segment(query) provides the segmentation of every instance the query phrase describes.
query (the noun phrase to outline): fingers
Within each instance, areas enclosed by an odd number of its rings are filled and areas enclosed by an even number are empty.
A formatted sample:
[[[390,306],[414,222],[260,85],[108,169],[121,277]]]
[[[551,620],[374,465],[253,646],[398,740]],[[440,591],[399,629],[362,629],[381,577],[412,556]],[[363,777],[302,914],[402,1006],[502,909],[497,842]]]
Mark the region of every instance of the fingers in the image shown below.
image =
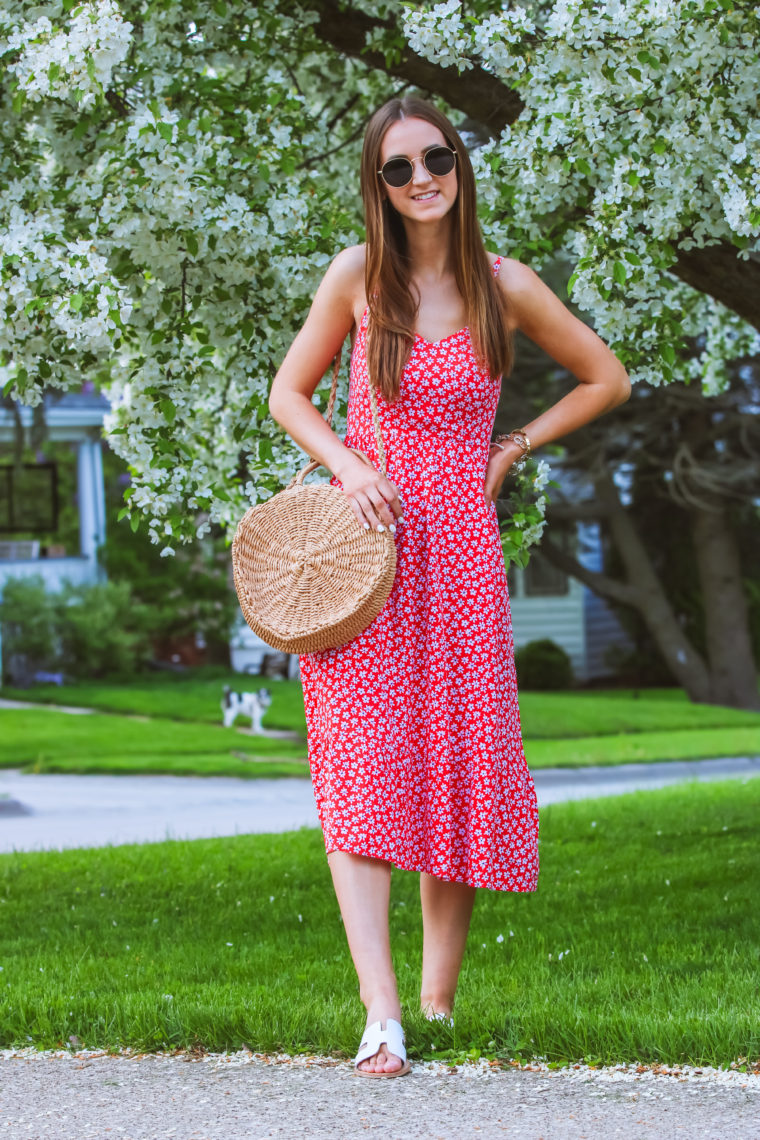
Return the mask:
[[[403,508],[397,486],[374,468],[362,461],[351,471],[346,473],[341,481],[344,491],[348,496],[357,519],[364,527],[379,530],[388,529],[395,533],[397,523],[403,521]]]
[[[379,530],[389,529],[394,533],[397,521],[403,518],[400,502],[396,496],[388,502],[375,486],[364,492],[356,492],[355,501],[359,508],[357,516],[364,526]]]

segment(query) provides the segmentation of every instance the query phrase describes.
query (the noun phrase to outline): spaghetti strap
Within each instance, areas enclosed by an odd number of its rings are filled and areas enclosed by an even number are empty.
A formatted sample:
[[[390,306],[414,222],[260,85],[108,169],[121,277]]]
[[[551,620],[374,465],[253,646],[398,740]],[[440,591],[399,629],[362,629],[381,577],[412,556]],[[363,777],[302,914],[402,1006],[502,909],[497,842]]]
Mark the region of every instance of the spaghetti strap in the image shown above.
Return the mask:
[[[499,271],[501,263],[503,259],[501,256],[497,256],[493,264],[492,268],[494,277],[498,276]]]

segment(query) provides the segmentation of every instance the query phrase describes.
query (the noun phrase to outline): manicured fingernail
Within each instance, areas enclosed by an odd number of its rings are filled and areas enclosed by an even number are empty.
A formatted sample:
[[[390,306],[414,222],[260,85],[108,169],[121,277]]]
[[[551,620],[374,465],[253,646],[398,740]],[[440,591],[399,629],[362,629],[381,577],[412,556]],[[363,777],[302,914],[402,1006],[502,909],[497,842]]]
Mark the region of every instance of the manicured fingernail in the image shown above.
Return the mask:
[[[382,532],[386,529],[384,525],[382,523],[378,525],[377,530],[378,532]]]
[[[395,524],[390,524],[389,528],[390,532],[395,534],[397,529]]]
[[[365,521],[363,522],[363,526],[365,529],[369,529],[371,527],[370,526],[369,522]]]

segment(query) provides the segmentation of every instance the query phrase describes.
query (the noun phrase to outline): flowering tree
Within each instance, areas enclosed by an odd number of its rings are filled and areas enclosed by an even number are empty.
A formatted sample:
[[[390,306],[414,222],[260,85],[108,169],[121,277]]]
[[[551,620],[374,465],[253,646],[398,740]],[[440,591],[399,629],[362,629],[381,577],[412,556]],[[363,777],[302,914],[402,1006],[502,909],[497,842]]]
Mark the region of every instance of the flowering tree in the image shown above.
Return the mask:
[[[5,395],[34,405],[46,387],[67,388],[92,378],[111,395],[110,441],[134,473],[126,509],[135,527],[144,516],[154,539],[167,545],[203,532],[211,521],[233,525],[249,502],[271,495],[291,472],[296,451],[266,412],[270,381],[329,259],[340,246],[361,240],[357,151],[366,117],[381,101],[411,85],[442,100],[490,138],[475,154],[484,229],[490,247],[539,266],[558,255],[571,261],[570,295],[641,383],[689,382],[708,394],[724,390],[732,360],[758,352],[760,313],[760,129],[756,100],[760,10],[749,0],[528,0],[506,6],[483,0],[429,6],[365,0],[100,0],[0,1],[0,58],[5,69],[0,126],[0,208],[4,233],[0,279],[0,381]],[[333,427],[342,432],[346,421],[338,408]]]

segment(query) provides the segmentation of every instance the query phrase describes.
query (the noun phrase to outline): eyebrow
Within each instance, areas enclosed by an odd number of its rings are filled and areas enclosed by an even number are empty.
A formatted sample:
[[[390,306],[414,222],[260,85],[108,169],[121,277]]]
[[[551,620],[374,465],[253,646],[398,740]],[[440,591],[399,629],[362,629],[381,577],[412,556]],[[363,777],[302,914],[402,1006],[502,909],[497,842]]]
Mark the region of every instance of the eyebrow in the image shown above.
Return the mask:
[[[423,154],[428,150],[440,146],[449,146],[445,143],[443,144],[436,142],[432,142],[423,147],[419,153]],[[397,153],[387,156],[386,162],[396,158],[405,158],[409,159],[412,157],[407,154]]]

